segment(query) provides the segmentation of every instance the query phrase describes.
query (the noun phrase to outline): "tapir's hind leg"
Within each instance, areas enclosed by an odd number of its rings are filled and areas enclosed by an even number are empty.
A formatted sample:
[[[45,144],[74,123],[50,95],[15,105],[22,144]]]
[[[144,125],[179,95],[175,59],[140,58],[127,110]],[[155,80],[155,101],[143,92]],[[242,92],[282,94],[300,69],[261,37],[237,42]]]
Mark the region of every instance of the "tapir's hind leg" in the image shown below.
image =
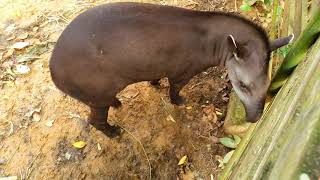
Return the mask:
[[[90,111],[91,111],[89,118],[89,123],[98,130],[99,130],[109,137],[111,138],[115,137],[119,135],[121,131],[119,127],[115,126],[111,126],[107,121],[109,106],[105,107],[90,107]]]
[[[175,81],[169,79],[170,88],[169,92],[170,98],[172,103],[178,105],[183,105],[185,102],[184,98],[179,95],[180,90],[188,83],[188,80]]]

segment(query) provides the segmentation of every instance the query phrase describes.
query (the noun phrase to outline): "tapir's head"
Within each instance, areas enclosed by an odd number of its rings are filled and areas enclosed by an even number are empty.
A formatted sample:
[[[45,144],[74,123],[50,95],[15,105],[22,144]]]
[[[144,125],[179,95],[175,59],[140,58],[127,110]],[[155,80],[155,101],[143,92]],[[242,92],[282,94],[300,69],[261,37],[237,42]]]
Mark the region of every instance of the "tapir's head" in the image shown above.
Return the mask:
[[[228,73],[231,82],[236,93],[244,105],[246,111],[246,115],[247,121],[251,122],[255,122],[259,120],[262,114],[264,107],[267,92],[270,82],[268,75],[268,62],[270,58],[270,53],[280,47],[289,43],[293,39],[293,35],[288,37],[279,39],[269,42],[267,37],[254,40],[250,40],[246,41],[237,40],[232,34],[227,37],[227,42],[229,50],[231,54],[225,63]]]

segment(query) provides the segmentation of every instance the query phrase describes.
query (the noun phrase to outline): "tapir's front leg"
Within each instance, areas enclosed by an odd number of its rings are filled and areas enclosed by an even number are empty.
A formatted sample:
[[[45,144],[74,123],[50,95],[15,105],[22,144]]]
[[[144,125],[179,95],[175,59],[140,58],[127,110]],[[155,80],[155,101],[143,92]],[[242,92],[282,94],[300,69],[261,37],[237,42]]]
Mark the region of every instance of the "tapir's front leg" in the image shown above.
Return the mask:
[[[120,135],[121,130],[119,127],[115,126],[111,126],[107,121],[109,107],[90,107],[90,111],[91,111],[89,118],[89,123],[98,130],[102,132],[109,137],[112,138]]]
[[[157,79],[155,80],[150,81],[150,84],[155,87],[159,87],[160,85],[160,81],[159,83],[160,79]]]
[[[187,84],[189,80],[183,80],[176,82],[178,81],[171,80],[169,79],[170,88],[169,92],[170,98],[172,103],[178,105],[183,105],[185,102],[184,98],[179,95],[180,90]]]

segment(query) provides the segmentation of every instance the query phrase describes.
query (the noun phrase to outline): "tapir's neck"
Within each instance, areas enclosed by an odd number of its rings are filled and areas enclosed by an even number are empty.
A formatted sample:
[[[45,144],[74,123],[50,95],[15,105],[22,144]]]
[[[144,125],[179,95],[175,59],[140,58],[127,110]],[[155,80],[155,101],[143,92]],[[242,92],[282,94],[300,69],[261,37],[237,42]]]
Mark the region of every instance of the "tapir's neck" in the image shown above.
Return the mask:
[[[212,54],[210,58],[208,58],[208,62],[210,66],[220,66],[224,67],[227,60],[228,58],[229,60],[232,55],[233,54],[229,51],[229,47],[227,45],[226,38],[225,40],[224,36],[220,37],[218,36],[214,38],[209,40],[211,42],[209,46],[211,48],[212,52]]]
[[[239,17],[232,15],[222,13],[208,12],[203,12],[204,14],[199,13],[199,17],[197,17],[200,27],[206,31],[207,41],[207,46],[206,53],[208,57],[205,60],[208,66],[225,66],[226,60],[232,58],[233,54],[230,50],[228,45],[227,38],[231,34],[237,41],[241,42],[247,41],[251,39],[257,38],[255,33],[251,32],[257,32],[253,24]]]

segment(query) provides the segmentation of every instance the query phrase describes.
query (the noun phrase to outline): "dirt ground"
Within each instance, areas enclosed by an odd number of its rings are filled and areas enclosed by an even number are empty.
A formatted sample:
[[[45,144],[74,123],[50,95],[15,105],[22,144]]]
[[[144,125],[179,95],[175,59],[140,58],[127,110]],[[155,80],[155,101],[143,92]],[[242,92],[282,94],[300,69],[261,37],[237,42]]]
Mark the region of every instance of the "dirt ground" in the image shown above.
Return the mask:
[[[0,99],[0,177],[16,176],[20,179],[148,179],[151,172],[152,179],[210,179],[211,175],[216,179],[217,175],[221,170],[218,166],[217,159],[223,157],[229,150],[218,143],[218,138],[225,136],[222,127],[228,101],[228,94],[231,88],[225,70],[220,68],[211,68],[192,79],[182,92],[187,101],[186,105],[178,107],[170,104],[168,97],[168,84],[165,79],[161,81],[161,87],[157,89],[144,82],[131,85],[119,94],[123,106],[118,109],[110,109],[109,114],[110,122],[121,126],[124,132],[121,137],[111,139],[92,128],[89,133],[81,131],[81,122],[87,117],[89,109],[84,105],[60,92],[52,83],[48,67],[48,61],[55,42],[68,22],[83,10],[102,3],[112,1],[66,0],[57,1],[35,0],[3,0],[0,4],[0,38]],[[217,10],[231,11],[235,9],[235,1],[213,0],[174,0],[170,1],[143,1],[154,3],[172,5],[201,10]],[[10,47],[17,42],[28,42],[29,46],[16,48],[13,52]],[[73,143],[79,141],[86,141],[86,146],[80,149],[74,148]],[[178,165],[179,159],[186,154],[189,160],[183,165]],[[241,0],[236,5],[240,6]]]

